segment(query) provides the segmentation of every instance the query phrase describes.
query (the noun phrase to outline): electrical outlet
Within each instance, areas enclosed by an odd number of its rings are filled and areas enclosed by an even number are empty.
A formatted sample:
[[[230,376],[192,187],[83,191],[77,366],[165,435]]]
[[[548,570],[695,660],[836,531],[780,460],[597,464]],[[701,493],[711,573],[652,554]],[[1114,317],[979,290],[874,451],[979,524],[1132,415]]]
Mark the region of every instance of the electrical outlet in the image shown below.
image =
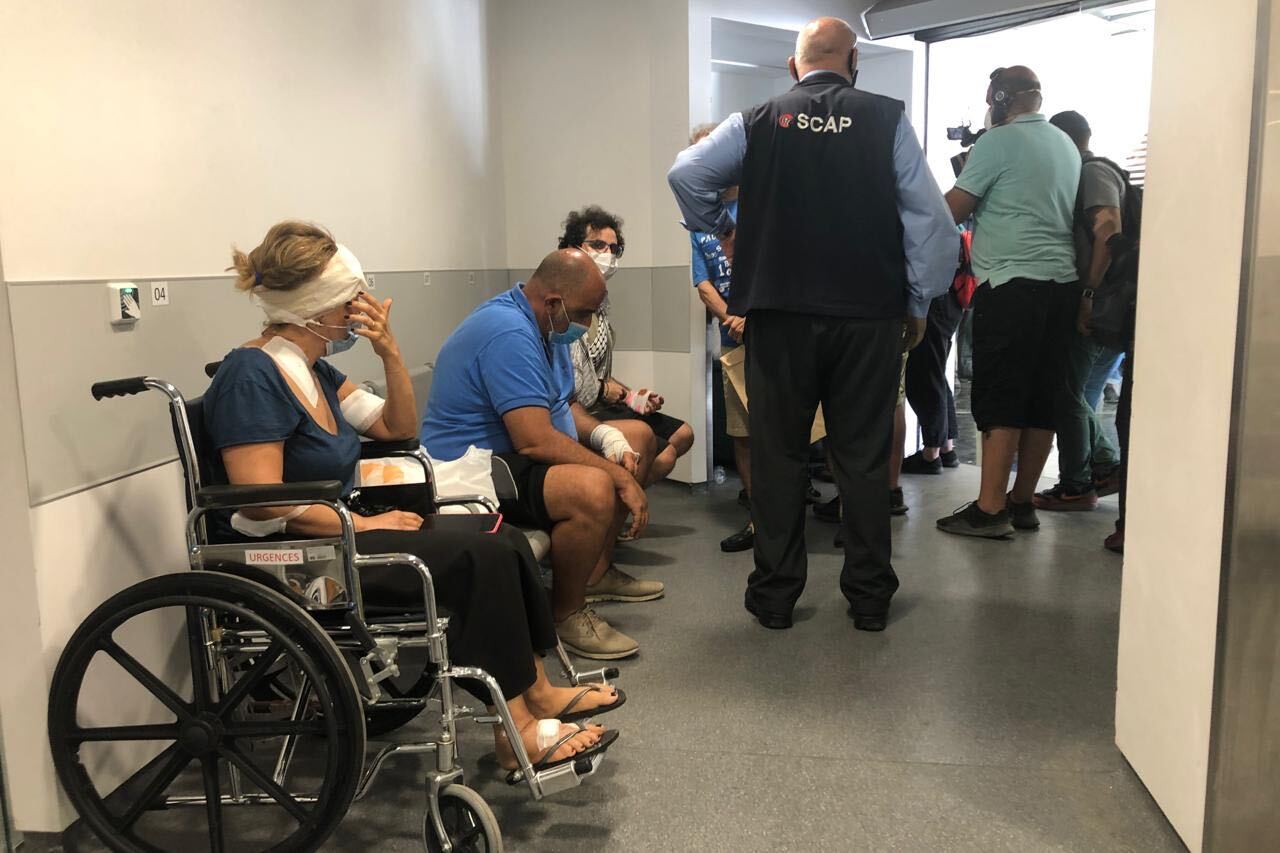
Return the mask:
[[[474,272],[468,272],[468,284],[474,286],[476,283],[476,276]]]
[[[368,290],[373,291],[376,287],[376,278],[375,274],[369,273],[365,277],[367,282]]]
[[[423,272],[423,286],[431,286],[431,272]]]

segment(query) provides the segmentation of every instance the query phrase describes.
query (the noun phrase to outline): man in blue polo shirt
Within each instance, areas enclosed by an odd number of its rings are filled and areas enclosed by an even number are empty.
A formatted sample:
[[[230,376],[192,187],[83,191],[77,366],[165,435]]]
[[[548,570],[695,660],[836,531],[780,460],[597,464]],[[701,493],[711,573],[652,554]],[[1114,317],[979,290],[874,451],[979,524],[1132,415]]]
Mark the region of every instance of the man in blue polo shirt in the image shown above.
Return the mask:
[[[936,523],[946,533],[1006,540],[1018,529],[1033,530],[1040,527],[1032,500],[1051,447],[1065,381],[1066,356],[1081,295],[1076,267],[1073,222],[1081,169],[1081,154],[1067,135],[1049,123],[1041,112],[1042,98],[1038,77],[1027,67],[1017,66],[993,72],[988,92],[994,126],[974,145],[956,184],[946,197],[956,222],[975,219],[971,264],[980,284],[973,297],[973,358],[972,413],[982,436],[981,484],[978,499]],[[1012,491],[1006,492],[1015,457],[1019,466]]]
[[[648,520],[647,499],[636,478],[643,480],[654,457],[653,438],[637,447],[618,429],[592,418],[574,399],[574,377],[569,345],[580,337],[605,297],[605,281],[593,261],[578,249],[564,249],[547,256],[529,280],[477,307],[450,336],[438,354],[420,437],[429,454],[438,459],[458,459],[471,446],[490,449],[509,466],[519,494],[500,506],[506,520],[551,531],[554,613],[558,635],[567,649],[587,658],[616,659],[636,654],[638,643],[613,628],[586,605],[588,601],[644,601],[662,597],[663,583],[633,578],[612,565],[612,549],[628,512],[634,516],[632,534],[640,534]]]

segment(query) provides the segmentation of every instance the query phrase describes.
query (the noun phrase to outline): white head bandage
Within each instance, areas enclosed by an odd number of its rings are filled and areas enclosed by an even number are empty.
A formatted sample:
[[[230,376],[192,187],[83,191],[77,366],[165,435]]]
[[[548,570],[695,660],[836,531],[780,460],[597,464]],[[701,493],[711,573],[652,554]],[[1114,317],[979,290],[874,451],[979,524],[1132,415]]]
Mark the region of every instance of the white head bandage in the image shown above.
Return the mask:
[[[336,252],[318,276],[294,288],[287,290],[270,289],[258,284],[250,291],[255,302],[263,309],[269,323],[281,323],[305,326],[309,322],[352,300],[367,285],[360,262],[348,248],[339,243]]]

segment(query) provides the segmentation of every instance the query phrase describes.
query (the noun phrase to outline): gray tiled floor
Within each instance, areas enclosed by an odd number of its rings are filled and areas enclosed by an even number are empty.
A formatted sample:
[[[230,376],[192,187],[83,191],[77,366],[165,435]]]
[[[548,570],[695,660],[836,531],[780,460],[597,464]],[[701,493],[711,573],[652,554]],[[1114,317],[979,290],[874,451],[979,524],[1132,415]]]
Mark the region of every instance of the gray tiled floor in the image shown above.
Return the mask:
[[[654,534],[621,552],[629,571],[666,580],[669,595],[658,603],[601,607],[607,617],[642,641],[641,657],[623,665],[622,683],[631,697],[628,707],[605,719],[624,734],[597,777],[581,788],[537,804],[493,778],[487,735],[468,732],[470,780],[497,809],[509,849],[536,851],[1019,851],[1174,851],[1184,849],[1113,744],[1112,720],[1120,561],[1099,547],[1114,518],[1114,498],[1095,513],[1045,517],[1043,531],[1008,543],[956,540],[934,531],[933,522],[976,490],[976,470],[967,466],[939,477],[904,479],[912,512],[898,523],[896,563],[903,582],[890,630],[877,636],[854,631],[836,586],[839,564],[827,525],[811,521],[811,578],[793,631],[769,632],[754,623],[739,604],[751,555],[722,555],[715,543],[743,519],[732,481],[706,495],[667,485],[654,491]],[[422,804],[412,769],[404,765],[353,811],[329,849],[411,850]]]
[[[629,571],[666,580],[669,594],[658,603],[602,606],[601,613],[642,642],[642,656],[622,665],[628,707],[601,719],[624,733],[598,774],[584,786],[539,803],[498,780],[489,733],[469,728],[462,737],[468,780],[495,808],[511,851],[733,851],[983,851],[1178,851],[1184,849],[1112,742],[1120,560],[1099,547],[1115,516],[1114,497],[1093,514],[1044,515],[1042,531],[1007,542],[960,541],[935,531],[932,521],[964,502],[976,489],[977,469],[967,466],[935,477],[903,478],[911,514],[896,521],[896,564],[903,582],[888,632],[875,635],[854,631],[837,588],[839,559],[831,545],[832,527],[810,520],[811,576],[793,631],[769,633],[740,607],[751,555],[721,555],[716,542],[743,522],[734,481],[699,495],[670,484],[653,490],[653,535],[619,552]],[[410,851],[419,849],[423,796],[418,760],[408,758],[384,774],[367,800],[356,805],[325,849],[336,851]]]

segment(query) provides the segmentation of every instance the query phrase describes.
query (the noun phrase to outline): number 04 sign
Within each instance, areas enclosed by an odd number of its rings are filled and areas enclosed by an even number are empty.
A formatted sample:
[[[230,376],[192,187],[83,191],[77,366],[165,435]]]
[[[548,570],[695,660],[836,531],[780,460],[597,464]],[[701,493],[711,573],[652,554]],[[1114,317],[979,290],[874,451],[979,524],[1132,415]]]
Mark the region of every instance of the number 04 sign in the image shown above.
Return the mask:
[[[151,304],[154,306],[168,305],[170,300],[169,297],[169,283],[166,281],[156,281],[150,283],[151,299]]]

